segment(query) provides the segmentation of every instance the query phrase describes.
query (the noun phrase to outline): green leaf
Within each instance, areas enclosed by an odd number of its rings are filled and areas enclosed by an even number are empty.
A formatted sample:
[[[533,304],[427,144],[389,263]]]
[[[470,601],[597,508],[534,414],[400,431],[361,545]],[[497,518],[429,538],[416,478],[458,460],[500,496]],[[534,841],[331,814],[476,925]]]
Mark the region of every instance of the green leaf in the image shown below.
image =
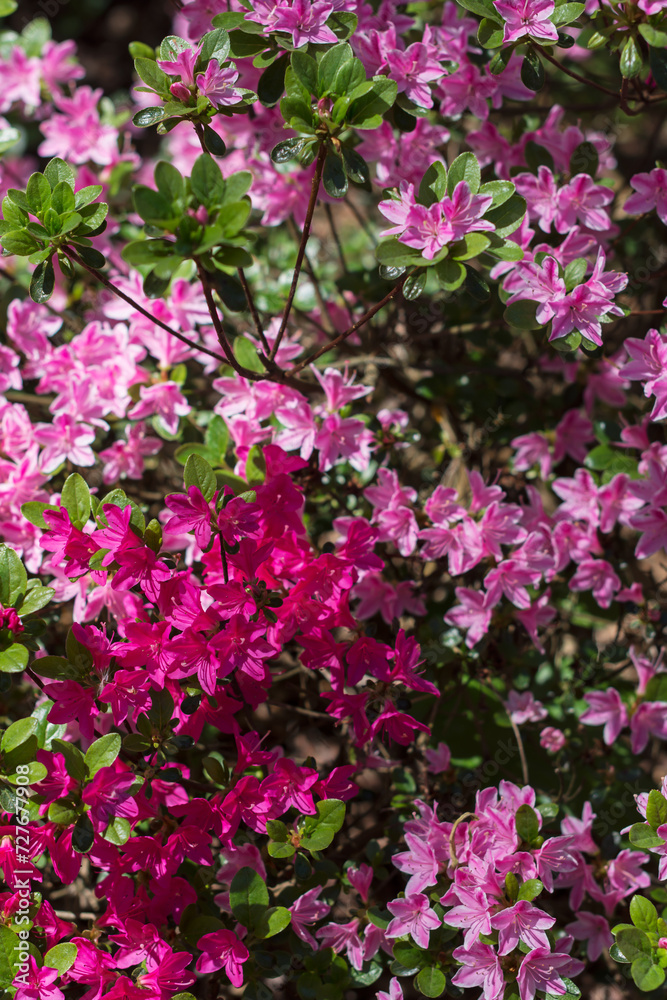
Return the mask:
[[[526,202],[521,196],[514,194],[498,208],[493,208],[485,214],[485,218],[494,225],[496,236],[503,238],[507,237],[519,227],[526,213]]]
[[[328,48],[320,60],[317,75],[317,96],[321,98],[328,95],[332,90],[338,71],[347,63],[351,63],[354,57],[350,45],[344,41]]]
[[[257,85],[257,94],[260,101],[265,107],[273,107],[278,103],[285,89],[285,74],[289,61],[289,54],[284,54],[265,69],[260,78]]]
[[[124,845],[129,839],[131,835],[131,827],[129,822],[125,817],[116,816],[103,832],[104,839],[118,846]]]
[[[109,733],[95,741],[87,750],[84,759],[88,769],[91,779],[102,768],[111,766],[117,758],[121,748],[121,736],[117,733]]]
[[[165,116],[165,110],[163,106],[154,106],[144,108],[137,112],[132,118],[132,122],[136,127],[145,128],[161,122]]]
[[[184,179],[174,165],[165,161],[159,161],[155,167],[154,176],[155,182],[159,192],[165,196],[170,202],[172,206],[176,205],[181,202],[184,197],[185,191],[185,183]]]
[[[664,845],[665,841],[646,824],[642,823],[636,823],[631,828],[629,832],[629,838],[633,846],[643,849],[648,849]]]
[[[621,75],[625,78],[630,79],[635,77],[641,72],[642,66],[642,57],[634,37],[630,36],[625,42],[621,51],[620,64]]]
[[[397,93],[397,84],[393,81],[384,76],[373,76],[373,90],[351,101],[345,120],[359,130],[369,130],[377,128],[381,125],[384,116],[395,102]]]
[[[646,811],[646,819],[650,826],[655,830],[659,827],[667,823],[667,801],[660,791],[656,789],[652,789],[649,793]]]
[[[309,140],[302,138],[291,138],[283,141],[277,144],[271,151],[271,159],[276,163],[285,163],[297,157]]]
[[[516,830],[518,835],[525,843],[530,844],[536,839],[539,834],[539,824],[537,816],[534,810],[525,803],[517,811],[515,816]]]
[[[662,90],[667,91],[667,50],[659,48],[650,47],[649,52],[649,61],[651,72],[657,84]]]
[[[292,53],[290,64],[294,73],[309,94],[314,95],[318,93],[318,68],[316,60],[302,49],[298,49]]]
[[[402,291],[405,299],[409,301],[417,299],[423,292],[426,285],[427,277],[427,272],[425,268],[409,276],[404,283]]]
[[[88,775],[88,770],[84,756],[79,749],[69,742],[59,739],[52,739],[52,748],[53,752],[61,753],[65,757],[66,770],[70,777],[79,782],[85,781]]]
[[[20,617],[24,617],[41,609],[49,604],[55,592],[53,588],[43,586],[39,585],[29,588],[25,598],[17,610]]]
[[[18,256],[27,256],[41,249],[42,245],[27,229],[11,230],[0,237],[4,250],[11,254]]]
[[[477,35],[479,43],[483,48],[490,49],[498,48],[503,45],[504,31],[496,22],[491,21],[488,17],[484,17],[480,23]]]
[[[576,2],[567,2],[557,6],[550,19],[553,24],[557,26],[568,24],[574,21],[581,16],[585,9],[585,4]]]
[[[229,36],[223,25],[216,25],[215,30],[207,32],[200,41],[200,53],[198,59],[198,68],[201,63],[202,70],[211,59],[216,59],[220,67],[227,60],[230,50]]]
[[[291,920],[291,914],[289,910],[282,906],[277,906],[265,910],[255,932],[257,936],[262,939],[267,939],[274,936],[279,933],[287,927]]]
[[[667,674],[660,673],[652,677],[648,683],[644,695],[646,701],[663,701],[667,702]]]
[[[180,220],[178,210],[165,195],[144,185],[136,185],[133,190],[133,198],[136,211],[146,223],[160,229],[174,230]]]
[[[658,28],[647,23],[639,23],[638,30],[640,34],[649,45],[658,49],[667,47],[667,31]]]
[[[261,372],[265,371],[264,367],[258,356],[256,347],[245,337],[241,336],[237,336],[234,340],[233,345],[234,354],[239,364],[248,369],[257,372]],[[217,419],[222,420],[219,416]]]
[[[537,52],[532,49],[528,49],[522,63],[521,70],[521,81],[528,89],[534,92],[540,91],[544,85],[545,79],[545,75],[544,68]]]
[[[54,946],[48,950],[44,956],[44,965],[50,968],[54,968],[58,970],[61,975],[69,970],[75,962],[77,955],[77,945],[65,942]]]
[[[72,848],[78,853],[86,853],[93,845],[95,837],[92,823],[87,814],[79,817],[74,827],[72,837]]]
[[[665,969],[660,967],[649,955],[641,955],[632,962],[631,969],[631,974],[634,981],[638,988],[644,992],[650,992],[659,988],[665,982]]]
[[[530,902],[539,896],[543,890],[543,885],[541,881],[537,879],[529,879],[520,886],[518,894],[518,900],[526,900]]]
[[[254,444],[251,448],[248,454],[245,467],[245,474],[247,483],[252,486],[259,485],[265,481],[266,475],[266,464],[261,446]]]
[[[447,182],[447,191],[450,196],[453,194],[454,189],[459,182],[465,181],[468,185],[472,194],[476,194],[479,190],[481,175],[479,164],[475,155],[471,152],[464,152],[457,157],[449,167]]]
[[[227,147],[220,135],[212,128],[208,125],[203,126],[204,141],[206,148],[211,155],[220,157],[225,155]]]
[[[191,454],[187,461],[184,470],[184,483],[186,487],[196,486],[201,492],[205,500],[209,501],[213,496],[217,488],[217,484],[215,474],[209,463],[198,454]]]
[[[33,718],[25,718],[11,724],[3,734],[0,744],[0,748],[3,753],[8,753],[23,744],[30,736],[34,734],[37,728],[37,720]]]
[[[0,547],[0,604],[7,609],[21,602],[27,591],[27,574],[22,562],[15,551],[3,543]]]
[[[641,930],[647,932],[656,932],[658,927],[658,914],[654,905],[645,897],[640,895],[636,895],[631,899],[630,906],[630,917],[634,925]]]
[[[323,172],[323,185],[326,192],[330,197],[338,199],[343,198],[347,192],[348,188],[348,183],[342,160],[337,154],[329,151],[325,160]]]
[[[0,988],[5,989],[11,985],[15,977],[17,970],[17,956],[19,952],[20,938],[11,929],[3,925],[0,928]]]
[[[51,204],[52,194],[51,187],[46,177],[42,173],[35,172],[29,177],[26,188],[26,196],[31,212],[42,219]]]
[[[106,265],[106,259],[103,254],[93,247],[77,246],[77,251],[79,255],[88,266],[98,270],[102,268]]]
[[[301,838],[301,846],[310,851],[321,851],[330,845],[335,835],[342,827],[345,816],[345,803],[336,799],[327,799],[317,803],[317,815],[307,817],[305,825],[305,831]]]
[[[409,247],[402,243],[395,237],[390,237],[380,241],[376,249],[376,257],[378,262],[386,266],[393,267],[409,266],[421,262],[422,259],[419,251]]]
[[[28,651],[26,647],[19,643],[14,643],[0,653],[0,673],[21,673],[27,665],[28,661]]]
[[[454,260],[467,260],[478,256],[486,250],[490,244],[490,238],[486,233],[478,232],[472,232],[467,234],[464,238],[449,246],[449,256]]]
[[[493,199],[490,208],[496,208],[505,203],[515,192],[515,185],[510,181],[495,180],[481,185],[478,193],[481,195],[491,195]]]
[[[344,169],[349,179],[358,184],[364,185],[370,191],[370,174],[368,165],[361,155],[353,149],[343,146],[342,153]]]
[[[72,523],[83,525],[88,519],[91,511],[90,492],[87,484],[81,475],[73,472],[66,480],[61,493],[61,503],[68,513]]]
[[[447,193],[447,170],[443,163],[439,161],[434,161],[427,169],[422,179],[419,187],[418,196],[419,203],[429,206],[437,202],[442,200]]]
[[[441,287],[447,291],[453,291],[461,287],[466,277],[466,267],[460,262],[446,258],[435,264],[435,272]]]
[[[458,0],[459,4],[467,10],[472,12],[484,18],[485,17],[500,25],[503,24],[502,18],[494,6],[491,0]]]
[[[53,656],[46,656],[35,660],[32,665],[31,669],[40,676],[52,678],[66,678],[71,671],[69,661],[63,657]]]
[[[235,30],[230,35],[230,52],[233,57],[238,58],[250,57],[262,52],[267,48],[267,44],[266,39],[248,31]],[[245,26],[250,26],[251,22],[245,22]]]
[[[16,0],[0,0],[0,17],[4,17],[8,16],[16,11],[18,5]]]
[[[245,928],[252,929],[260,926],[269,902],[268,890],[264,881],[254,869],[245,866],[239,870],[234,877],[230,887],[230,906],[235,917]]]
[[[291,844],[271,841],[268,846],[268,852],[271,857],[282,859],[293,857],[297,849]]]
[[[219,167],[209,154],[201,154],[194,163],[190,180],[192,191],[201,204],[207,207],[212,207],[223,203],[225,194],[225,183]]]
[[[66,162],[60,158],[56,157],[49,161],[44,170],[44,175],[52,189],[60,182],[64,181],[73,189],[75,185],[76,176],[71,166]]]
[[[446,978],[444,974],[440,969],[433,967],[421,969],[415,979],[415,986],[422,995],[432,998],[440,997],[446,989]]]
[[[635,927],[628,927],[620,930],[616,935],[616,942],[617,946],[626,958],[631,962],[643,955],[650,956],[652,950],[650,941],[645,932]]]

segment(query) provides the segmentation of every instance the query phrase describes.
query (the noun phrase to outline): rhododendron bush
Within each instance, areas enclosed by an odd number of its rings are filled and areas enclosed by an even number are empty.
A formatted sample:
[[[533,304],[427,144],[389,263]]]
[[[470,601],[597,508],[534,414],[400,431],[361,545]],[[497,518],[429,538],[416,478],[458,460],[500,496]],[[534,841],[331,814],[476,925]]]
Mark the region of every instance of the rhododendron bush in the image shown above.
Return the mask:
[[[667,533],[667,327],[663,333],[667,176],[663,111],[667,97],[667,0],[460,0],[407,4],[382,0],[186,0],[160,44],[131,43],[125,91],[105,94],[88,80],[72,39],[54,40],[48,20],[23,20],[13,0],[0,0],[0,330],[0,991],[14,1000],[246,1000],[459,997],[488,1000],[614,999],[665,992],[667,953],[667,668],[662,654]]]

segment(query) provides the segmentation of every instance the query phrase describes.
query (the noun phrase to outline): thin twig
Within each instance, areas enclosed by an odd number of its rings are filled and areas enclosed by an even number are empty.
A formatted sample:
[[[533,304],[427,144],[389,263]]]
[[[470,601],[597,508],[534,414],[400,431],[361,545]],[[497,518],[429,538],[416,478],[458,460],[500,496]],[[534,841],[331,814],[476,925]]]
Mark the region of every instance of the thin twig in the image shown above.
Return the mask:
[[[243,268],[239,267],[237,271],[239,279],[244,291],[249,310],[253,320],[255,328],[263,349],[268,356],[270,348],[265,336],[261,320],[252,295],[252,292],[246,278]]]
[[[326,155],[326,145],[322,143],[319,149],[311,187],[310,197],[295,266],[291,285],[285,309],[279,330],[271,352],[269,358],[274,359],[286,329],[295,295],[307,243],[309,237],[312,220],[317,201]]]
[[[518,748],[522,769],[522,774],[524,785],[529,785],[529,775],[528,766],[522,739],[518,726],[509,712],[508,715],[514,733]]]
[[[587,86],[591,86],[600,91],[617,99],[619,98],[617,93],[599,84],[592,80],[581,75],[565,66],[548,53],[541,45],[535,45],[535,47],[546,60],[572,78]]]
[[[130,305],[134,309],[155,324],[197,352],[205,353],[223,363],[226,361],[225,357],[190,339],[166,324],[152,314],[115,285],[102,273],[86,264],[71,247],[65,246],[63,250],[67,257],[89,272],[107,288]]]
[[[336,245],[342,269],[347,274],[348,270],[343,251],[341,242],[335,225],[331,206],[327,203],[325,203],[324,207],[332,234],[334,240]]]
[[[291,371],[292,375],[298,374],[301,370],[315,361],[324,354],[336,347],[355,332],[375,315],[396,296],[397,293],[402,290],[403,286],[409,275],[405,275],[400,280],[396,286],[378,303],[369,310],[347,330],[319,349],[297,365]]]

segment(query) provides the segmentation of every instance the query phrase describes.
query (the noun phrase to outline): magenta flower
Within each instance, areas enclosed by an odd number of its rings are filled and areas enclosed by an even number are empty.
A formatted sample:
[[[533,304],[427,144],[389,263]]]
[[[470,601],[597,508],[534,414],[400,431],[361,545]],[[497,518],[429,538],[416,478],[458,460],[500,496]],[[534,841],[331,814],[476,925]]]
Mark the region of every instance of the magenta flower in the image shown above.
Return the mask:
[[[442,65],[431,54],[432,47],[416,41],[404,50],[395,48],[387,52],[386,59],[390,78],[396,81],[399,93],[405,92],[408,98],[421,107],[429,108],[433,106],[432,94],[428,84],[443,77],[444,73]]]
[[[503,43],[512,42],[527,35],[540,41],[547,41],[556,42],[558,38],[557,28],[549,20],[555,9],[554,0],[493,0],[495,8],[505,21]]]
[[[600,231],[608,230],[612,224],[605,207],[614,199],[614,193],[607,187],[596,184],[590,175],[582,173],[574,176],[568,184],[558,191],[558,214],[556,218],[556,230],[561,233],[566,233],[578,222],[589,229]]]
[[[235,104],[242,98],[242,91],[232,85],[238,80],[239,74],[233,64],[227,67],[220,67],[216,59],[210,59],[204,74],[197,74],[196,81],[198,90],[207,97],[212,104],[218,108],[229,105]]]
[[[197,972],[204,973],[214,972],[220,969],[224,969],[232,985],[238,989],[243,983],[243,972],[242,965],[249,959],[249,952],[247,948],[232,931],[224,929],[204,935],[198,942],[198,946],[203,953],[198,960],[196,966]]]
[[[444,621],[457,627],[468,630],[466,638],[466,644],[470,649],[487,633],[491,620],[495,603],[486,591],[459,587],[454,590],[459,603],[444,615]]]
[[[566,744],[566,736],[559,730],[553,727],[546,727],[541,731],[540,738],[540,745],[550,753],[556,753]]]
[[[180,494],[172,494],[165,497],[165,506],[174,513],[165,523],[164,528],[176,534],[193,532],[197,543],[202,549],[206,549],[211,539],[211,522],[214,517],[214,507],[215,495],[211,503],[207,502],[198,487],[193,485],[188,488],[187,496]]]
[[[291,922],[291,927],[300,939],[307,944],[314,950],[318,949],[317,942],[306,926],[315,923],[330,913],[331,907],[319,899],[323,886],[316,886],[297,898],[297,899],[289,908],[292,917]]]
[[[513,721],[518,725],[522,725],[528,722],[536,722],[546,718],[547,712],[542,703],[536,700],[530,691],[520,693],[512,689],[508,695],[508,700],[504,703],[507,711]]]
[[[571,957],[566,954],[557,952],[551,953],[548,947],[539,947],[530,951],[523,960],[517,978],[521,1000],[532,1000],[537,990],[541,990],[548,993],[565,994],[567,990],[562,978],[564,976],[570,977],[578,974],[584,969],[584,963]]]
[[[55,983],[62,976],[58,969],[45,966],[39,969],[32,954],[27,956],[28,972],[19,981],[15,996],[19,1000],[64,1000],[64,995]]]
[[[427,949],[429,945],[430,930],[441,926],[441,920],[430,907],[428,897],[420,892],[388,902],[387,907],[394,917],[390,922],[386,930],[386,936],[390,938],[399,937],[410,935],[415,942],[420,948]]]
[[[336,955],[345,950],[348,960],[355,970],[361,970],[363,963],[363,946],[359,936],[359,920],[356,918],[346,924],[330,923],[321,928],[316,935],[321,941],[320,948],[332,948]]]

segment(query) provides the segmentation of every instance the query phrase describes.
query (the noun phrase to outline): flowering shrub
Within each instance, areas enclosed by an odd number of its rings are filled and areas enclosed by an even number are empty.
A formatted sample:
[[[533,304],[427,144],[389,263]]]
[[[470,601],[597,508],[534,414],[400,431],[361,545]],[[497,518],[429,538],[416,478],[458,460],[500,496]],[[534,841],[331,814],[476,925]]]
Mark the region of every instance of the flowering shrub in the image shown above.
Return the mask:
[[[72,41],[54,41],[43,18],[0,34],[1,315],[0,370],[0,828],[0,989],[16,1000],[189,1000],[241,995],[250,1000],[483,996],[484,1000],[629,997],[663,988],[667,967],[667,705],[662,570],[667,537],[667,328],[662,328],[667,196],[662,105],[667,98],[667,0],[596,4],[547,0],[450,0],[430,5],[348,0],[187,0],[159,47],[133,42],[134,86],[112,98],[87,84]],[[11,19],[17,4],[0,0],[0,16]]]

